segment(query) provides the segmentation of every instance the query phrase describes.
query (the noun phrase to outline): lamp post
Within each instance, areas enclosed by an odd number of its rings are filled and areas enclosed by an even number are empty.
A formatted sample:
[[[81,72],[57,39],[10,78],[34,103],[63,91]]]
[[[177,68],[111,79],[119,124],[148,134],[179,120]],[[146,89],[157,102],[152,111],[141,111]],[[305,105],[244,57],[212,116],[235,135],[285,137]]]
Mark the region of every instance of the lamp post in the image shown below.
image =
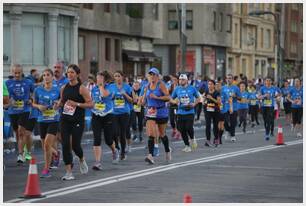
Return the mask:
[[[279,22],[279,18],[278,14],[274,13],[270,11],[255,10],[257,11],[253,11],[247,14],[250,16],[254,16],[267,15],[273,15],[274,18],[276,23],[275,28],[275,29],[277,36],[277,60],[276,58],[277,66],[277,70],[278,78],[278,82],[279,84],[282,79],[281,62],[281,56],[280,51],[281,53],[280,41],[280,37]]]

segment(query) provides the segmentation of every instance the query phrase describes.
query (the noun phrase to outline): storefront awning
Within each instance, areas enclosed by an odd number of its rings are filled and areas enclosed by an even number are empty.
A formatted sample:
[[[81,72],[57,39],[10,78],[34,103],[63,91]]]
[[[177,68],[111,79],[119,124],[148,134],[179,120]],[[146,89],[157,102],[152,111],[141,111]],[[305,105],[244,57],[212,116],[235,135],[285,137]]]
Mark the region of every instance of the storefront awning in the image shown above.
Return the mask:
[[[124,59],[128,61],[146,61],[153,62],[155,58],[157,58],[154,52],[144,52],[140,51],[126,50],[122,50],[123,59]]]

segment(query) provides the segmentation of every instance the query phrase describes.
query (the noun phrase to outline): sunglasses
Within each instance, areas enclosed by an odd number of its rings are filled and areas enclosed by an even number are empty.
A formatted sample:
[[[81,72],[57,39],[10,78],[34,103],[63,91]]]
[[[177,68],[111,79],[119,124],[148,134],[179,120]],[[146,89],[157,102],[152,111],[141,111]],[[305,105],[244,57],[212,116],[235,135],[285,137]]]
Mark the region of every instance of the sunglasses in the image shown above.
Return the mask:
[[[54,68],[62,68],[59,66],[54,66]]]
[[[149,75],[153,76],[157,75],[156,76],[158,75],[152,72],[150,72]]]

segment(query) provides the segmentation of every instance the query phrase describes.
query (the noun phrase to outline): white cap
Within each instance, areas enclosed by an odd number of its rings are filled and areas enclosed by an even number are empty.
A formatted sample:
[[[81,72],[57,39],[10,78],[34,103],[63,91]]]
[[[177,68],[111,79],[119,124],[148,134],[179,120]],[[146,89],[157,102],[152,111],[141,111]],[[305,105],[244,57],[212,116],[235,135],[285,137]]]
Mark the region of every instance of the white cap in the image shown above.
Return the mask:
[[[183,79],[184,80],[188,80],[188,78],[186,74],[180,74],[179,79],[179,80]]]

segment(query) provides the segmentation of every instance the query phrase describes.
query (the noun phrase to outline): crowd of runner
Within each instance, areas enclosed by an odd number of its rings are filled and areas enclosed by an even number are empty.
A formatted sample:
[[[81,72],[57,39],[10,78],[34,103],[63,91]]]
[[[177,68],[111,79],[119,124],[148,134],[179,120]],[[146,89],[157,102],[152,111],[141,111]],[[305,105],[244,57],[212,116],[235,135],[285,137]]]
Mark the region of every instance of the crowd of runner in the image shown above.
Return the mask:
[[[291,124],[291,128],[297,137],[302,137],[302,116],[303,100],[302,81],[297,78],[290,82],[286,80],[279,85],[275,85],[270,77],[248,80],[244,75],[236,76],[228,74],[224,80],[220,78],[213,80],[199,76],[194,79],[187,73],[182,73],[166,76],[162,76],[157,68],[152,67],[144,78],[138,77],[133,80],[126,79],[121,71],[114,72],[102,71],[88,77],[86,84],[82,83],[80,77],[80,68],[75,64],[68,65],[66,71],[62,62],[57,62],[52,69],[46,68],[40,76],[37,70],[33,69],[28,77],[24,77],[22,65],[13,65],[11,69],[12,75],[3,86],[4,108],[8,110],[12,128],[17,141],[18,148],[17,163],[21,164],[31,159],[32,135],[35,125],[38,123],[45,163],[41,175],[43,179],[51,176],[51,170],[58,167],[62,156],[66,172],[61,180],[73,180],[73,152],[79,158],[80,172],[85,175],[88,170],[81,143],[85,125],[85,111],[91,111],[91,127],[93,134],[93,151],[95,161],[92,166],[92,170],[102,170],[102,133],[106,144],[112,150],[112,163],[116,164],[127,159],[127,154],[131,152],[133,142],[142,142],[147,139],[147,154],[144,160],[149,164],[155,164],[154,159],[159,155],[159,145],[163,144],[165,152],[165,159],[168,163],[172,160],[169,138],[166,133],[169,118],[172,130],[171,137],[177,140],[182,138],[185,146],[183,152],[191,152],[197,149],[198,144],[194,132],[194,122],[199,120],[203,110],[205,118],[206,147],[216,147],[223,143],[223,139],[237,142],[235,132],[237,125],[246,133],[248,123],[252,128],[259,124],[258,115],[262,113],[265,132],[264,139],[268,141],[274,134],[274,120],[279,114],[280,107],[284,108],[287,124]],[[146,135],[142,134],[145,126]],[[62,151],[59,150],[60,143]]]

